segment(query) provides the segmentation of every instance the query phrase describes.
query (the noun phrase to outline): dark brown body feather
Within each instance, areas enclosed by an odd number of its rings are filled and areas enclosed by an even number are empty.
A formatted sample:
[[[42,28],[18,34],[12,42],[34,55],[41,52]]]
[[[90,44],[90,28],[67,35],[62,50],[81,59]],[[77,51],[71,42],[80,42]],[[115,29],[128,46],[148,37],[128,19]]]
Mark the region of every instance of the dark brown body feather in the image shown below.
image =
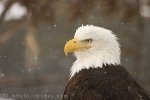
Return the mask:
[[[103,68],[96,68],[84,69],[77,73],[71,78],[66,87],[64,92],[63,99],[64,100],[150,100],[147,94],[146,95],[143,89],[142,89],[132,77],[122,66],[118,65],[119,66],[109,65],[105,65],[107,66],[103,66]]]

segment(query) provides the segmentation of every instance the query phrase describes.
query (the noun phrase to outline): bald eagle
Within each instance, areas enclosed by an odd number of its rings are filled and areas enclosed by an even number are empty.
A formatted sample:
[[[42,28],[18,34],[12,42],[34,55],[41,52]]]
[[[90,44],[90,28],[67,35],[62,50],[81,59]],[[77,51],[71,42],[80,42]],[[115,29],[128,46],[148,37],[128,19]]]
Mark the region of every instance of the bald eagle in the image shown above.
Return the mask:
[[[149,97],[136,81],[133,78],[120,64],[120,46],[117,38],[113,32],[107,29],[96,26],[90,25],[85,25],[87,26],[82,26],[77,29],[75,35],[73,39],[67,42],[64,48],[64,51],[66,55],[69,53],[74,53],[77,59],[71,68],[71,76],[69,81],[65,89],[63,96],[63,100],[150,100]]]

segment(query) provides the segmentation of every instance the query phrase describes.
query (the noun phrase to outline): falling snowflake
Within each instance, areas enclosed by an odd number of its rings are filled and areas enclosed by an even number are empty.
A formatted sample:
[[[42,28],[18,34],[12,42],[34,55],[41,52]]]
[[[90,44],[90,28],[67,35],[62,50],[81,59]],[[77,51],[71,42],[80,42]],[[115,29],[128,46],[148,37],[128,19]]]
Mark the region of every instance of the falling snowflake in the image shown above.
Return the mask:
[[[6,75],[4,73],[0,73],[0,76],[3,77]]]

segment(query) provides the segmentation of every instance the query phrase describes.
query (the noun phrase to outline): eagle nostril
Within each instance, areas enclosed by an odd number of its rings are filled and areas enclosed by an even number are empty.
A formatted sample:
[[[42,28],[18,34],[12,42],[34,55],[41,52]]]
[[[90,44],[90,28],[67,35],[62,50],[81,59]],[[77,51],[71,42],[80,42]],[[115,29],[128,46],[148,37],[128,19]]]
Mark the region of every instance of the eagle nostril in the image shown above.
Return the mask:
[[[76,43],[76,41],[73,42]]]

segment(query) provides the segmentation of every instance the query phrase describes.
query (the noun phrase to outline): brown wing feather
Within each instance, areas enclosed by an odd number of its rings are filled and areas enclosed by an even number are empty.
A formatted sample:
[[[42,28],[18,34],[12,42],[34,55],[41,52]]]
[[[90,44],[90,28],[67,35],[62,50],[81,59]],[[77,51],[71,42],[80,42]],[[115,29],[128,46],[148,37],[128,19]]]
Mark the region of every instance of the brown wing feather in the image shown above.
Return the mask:
[[[85,69],[74,75],[67,85],[64,92],[63,100],[150,100],[148,96],[145,92],[136,82],[128,72],[121,66],[120,66],[106,65],[108,66],[103,66],[103,68],[91,69]]]

